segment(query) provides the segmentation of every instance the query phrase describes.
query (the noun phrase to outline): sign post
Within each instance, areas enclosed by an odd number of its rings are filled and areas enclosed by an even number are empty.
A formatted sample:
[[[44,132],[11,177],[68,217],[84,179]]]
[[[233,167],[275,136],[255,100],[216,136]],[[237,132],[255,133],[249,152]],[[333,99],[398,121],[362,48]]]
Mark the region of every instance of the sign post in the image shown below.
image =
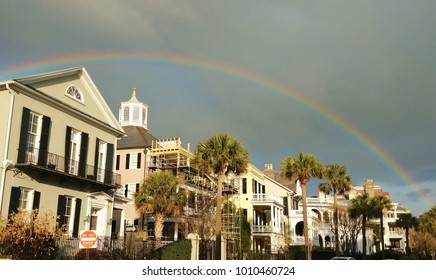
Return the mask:
[[[90,230],[80,231],[79,248],[82,249],[86,249],[86,257],[87,261],[89,258],[89,249],[93,248],[97,248],[97,243],[98,239],[97,236],[96,231]]]

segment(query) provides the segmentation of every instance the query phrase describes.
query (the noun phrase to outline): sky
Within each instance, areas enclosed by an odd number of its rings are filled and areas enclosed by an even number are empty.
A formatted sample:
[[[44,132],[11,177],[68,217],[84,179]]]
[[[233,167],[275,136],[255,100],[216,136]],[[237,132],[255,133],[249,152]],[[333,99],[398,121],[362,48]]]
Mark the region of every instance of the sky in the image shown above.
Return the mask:
[[[259,0],[241,1],[112,0],[41,1],[2,0],[0,12],[0,80],[77,66],[84,66],[117,118],[120,102],[130,99],[134,86],[138,98],[149,106],[148,128],[157,138],[180,137],[184,146],[190,145],[192,151],[197,143],[219,133],[230,133],[247,147],[251,162],[262,171],[265,163],[272,163],[276,171],[280,171],[280,162],[301,152],[314,154],[325,164],[333,162],[346,165],[355,185],[363,185],[366,179],[371,179],[389,193],[391,200],[411,210],[416,217],[436,205],[436,32],[436,1],[380,0],[267,1]],[[316,195],[319,180],[310,180],[307,195]]]

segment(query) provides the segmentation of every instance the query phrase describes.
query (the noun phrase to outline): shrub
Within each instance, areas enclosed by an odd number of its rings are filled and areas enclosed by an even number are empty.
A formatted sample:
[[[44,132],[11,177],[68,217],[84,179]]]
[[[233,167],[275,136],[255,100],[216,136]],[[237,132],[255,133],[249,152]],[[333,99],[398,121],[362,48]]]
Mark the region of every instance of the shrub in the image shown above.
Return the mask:
[[[159,260],[191,260],[191,252],[192,246],[191,241],[187,239],[182,239],[184,240],[179,240],[171,243],[156,250],[151,252],[150,254],[146,255],[146,259]]]
[[[0,255],[10,255],[12,259],[21,260],[55,259],[57,250],[57,240],[63,236],[61,229],[57,228],[56,217],[52,212],[48,211],[38,214],[38,210],[28,211],[21,209],[18,212],[12,213],[8,219],[0,218]]]

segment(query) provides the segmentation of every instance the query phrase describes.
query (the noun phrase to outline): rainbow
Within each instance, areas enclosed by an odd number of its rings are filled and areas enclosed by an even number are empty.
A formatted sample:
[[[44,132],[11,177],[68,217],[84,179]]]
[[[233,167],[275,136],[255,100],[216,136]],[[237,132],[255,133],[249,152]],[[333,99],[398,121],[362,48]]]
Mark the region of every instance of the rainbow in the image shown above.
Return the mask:
[[[192,57],[157,53],[152,54],[111,52],[110,53],[91,52],[68,55],[55,56],[41,60],[34,60],[28,63],[17,64],[0,71],[0,79],[3,80],[14,77],[33,74],[40,72],[50,71],[74,66],[85,65],[92,65],[112,63],[156,63],[172,65],[181,65],[187,67],[192,67],[214,72],[217,72],[244,80],[252,82],[277,94],[286,96],[308,111],[312,112],[333,123],[343,131],[367,149],[376,158],[384,165],[398,175],[406,184],[411,186],[423,201],[431,208],[433,204],[420,185],[409,173],[403,166],[399,163],[375,141],[354,125],[342,117],[338,113],[319,103],[315,100],[303,95],[297,90],[293,89],[291,90],[267,78],[250,71],[216,61],[204,60]]]

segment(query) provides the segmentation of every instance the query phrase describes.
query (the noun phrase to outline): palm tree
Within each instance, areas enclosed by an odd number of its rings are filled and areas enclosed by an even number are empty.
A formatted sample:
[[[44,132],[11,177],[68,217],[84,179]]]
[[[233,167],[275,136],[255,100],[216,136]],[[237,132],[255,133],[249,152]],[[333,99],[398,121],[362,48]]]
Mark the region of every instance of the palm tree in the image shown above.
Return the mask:
[[[303,216],[304,234],[305,240],[306,256],[307,260],[311,260],[312,258],[309,241],[308,228],[307,207],[306,198],[306,194],[307,182],[312,178],[322,178],[322,164],[320,160],[315,156],[311,154],[307,154],[300,152],[298,157],[290,156],[281,162],[281,171],[282,175],[291,180],[300,181],[302,192]]]
[[[183,212],[183,207],[186,203],[186,194],[184,189],[179,188],[179,183],[176,176],[171,171],[162,171],[153,173],[148,176],[140,187],[138,192],[135,194],[134,201],[138,212],[143,216],[146,214],[153,214],[155,221],[155,225],[154,230],[157,249],[161,246],[161,240],[165,216],[170,215],[176,218],[181,216]]]
[[[397,226],[406,230],[406,252],[407,256],[410,256],[411,248],[410,250],[409,239],[409,228],[416,227],[418,226],[418,221],[416,217],[413,217],[411,213],[402,213],[404,214],[399,214],[396,223]]]
[[[222,220],[222,189],[225,176],[231,173],[238,175],[246,172],[248,166],[249,160],[247,149],[245,147],[241,142],[230,135],[226,134],[219,134],[200,142],[196,147],[194,154],[194,165],[200,170],[209,174],[213,174],[217,176],[217,188],[216,211],[217,212],[215,233],[216,237],[216,244],[215,259],[221,259]]]
[[[338,194],[343,194],[351,189],[351,178],[348,174],[346,165],[340,165],[336,163],[329,163],[324,167],[322,174],[322,179],[328,180],[327,181],[319,185],[319,189],[325,193],[333,192],[334,200],[334,219],[335,245],[335,250],[336,256],[339,256],[339,240],[338,217],[338,209],[337,198]]]
[[[433,206],[430,210],[425,212],[419,216],[418,222],[419,226],[419,231],[423,233],[424,235],[424,246],[426,254],[427,255],[429,255],[427,243],[427,238],[429,234],[431,238],[432,237],[436,237],[436,206]]]
[[[355,198],[351,200],[351,204],[349,210],[350,215],[353,219],[354,218],[362,217],[362,235],[363,259],[366,259],[366,249],[367,245],[366,234],[366,227],[367,219],[372,216],[372,207],[368,193],[362,193],[364,194],[358,196]]]
[[[392,202],[388,197],[384,196],[376,196],[371,199],[371,203],[374,211],[373,215],[380,218],[380,236],[382,247],[382,258],[385,258],[385,253],[384,232],[383,217],[385,209],[386,210],[390,210],[392,207]]]

